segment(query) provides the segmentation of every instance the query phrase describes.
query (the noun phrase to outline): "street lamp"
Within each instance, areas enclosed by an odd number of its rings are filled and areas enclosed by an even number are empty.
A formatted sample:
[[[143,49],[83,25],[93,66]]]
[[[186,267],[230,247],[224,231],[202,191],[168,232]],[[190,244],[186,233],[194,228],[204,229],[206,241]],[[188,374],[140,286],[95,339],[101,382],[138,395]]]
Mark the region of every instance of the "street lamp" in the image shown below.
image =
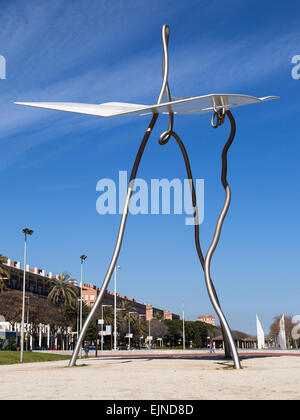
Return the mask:
[[[183,350],[187,349],[186,348],[185,343],[185,321],[184,300],[182,301],[183,309],[182,313],[183,327]]]
[[[137,314],[136,310],[135,312],[129,312],[129,331],[128,335],[129,341],[129,349],[130,351],[131,338],[130,323],[130,315],[133,314]]]
[[[114,291],[114,349],[116,352],[117,348],[117,269],[121,269],[122,268],[118,265],[115,266]]]
[[[27,309],[27,314],[26,331],[27,335],[26,346],[26,351],[28,351],[28,346],[29,330],[29,309]],[[25,297],[27,300],[27,304],[29,307],[30,303],[30,298],[29,296],[25,296]]]
[[[149,318],[149,337],[148,335],[150,344],[150,350],[152,346],[152,339],[150,338],[151,336],[151,320],[154,318]]]
[[[24,359],[24,330],[25,310],[25,302],[26,294],[25,296],[26,290],[26,267],[27,247],[27,236],[32,236],[34,232],[33,230],[26,228],[25,228],[21,231],[23,232],[25,236],[24,255],[24,266],[23,287],[23,291],[22,308],[22,312],[21,333],[21,348],[20,359],[20,363],[23,363]]]
[[[83,263],[87,258],[87,256],[83,254],[83,255],[80,256],[81,264],[81,282],[80,286],[81,292],[80,290],[81,295],[80,300],[80,332],[82,331],[83,321]],[[81,347],[80,357],[82,358],[82,349]]]

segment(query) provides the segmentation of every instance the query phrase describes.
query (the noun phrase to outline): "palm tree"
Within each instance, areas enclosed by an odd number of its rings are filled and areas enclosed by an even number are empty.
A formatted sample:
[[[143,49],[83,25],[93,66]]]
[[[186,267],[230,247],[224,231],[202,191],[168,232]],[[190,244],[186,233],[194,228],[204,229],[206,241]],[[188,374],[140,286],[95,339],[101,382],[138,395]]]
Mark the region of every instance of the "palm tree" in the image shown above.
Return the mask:
[[[119,329],[121,333],[121,336],[125,335],[128,331],[129,319],[130,321],[131,328],[130,332],[135,335],[140,333],[139,332],[139,317],[135,307],[131,302],[127,301],[122,301],[117,313],[117,322],[119,325]],[[133,339],[132,342],[134,342]]]
[[[118,308],[117,317],[120,324],[124,322],[128,322],[129,318],[130,317],[129,312],[136,312],[136,310],[133,304],[127,301],[122,301],[120,306]],[[131,314],[131,316],[131,321],[133,318]]]
[[[104,320],[106,325],[114,325],[114,311],[112,307],[105,307],[103,308]]]
[[[5,268],[2,264],[8,263],[7,262],[7,257],[4,256],[0,254],[0,294],[5,290],[7,285],[6,282],[6,278],[10,279],[10,274],[8,269]]]
[[[70,275],[66,272],[62,272],[58,277],[58,278],[51,281],[52,285],[51,290],[47,298],[56,305],[69,306],[73,308],[76,307],[76,303],[79,295],[79,289],[75,285],[76,280],[70,277]]]

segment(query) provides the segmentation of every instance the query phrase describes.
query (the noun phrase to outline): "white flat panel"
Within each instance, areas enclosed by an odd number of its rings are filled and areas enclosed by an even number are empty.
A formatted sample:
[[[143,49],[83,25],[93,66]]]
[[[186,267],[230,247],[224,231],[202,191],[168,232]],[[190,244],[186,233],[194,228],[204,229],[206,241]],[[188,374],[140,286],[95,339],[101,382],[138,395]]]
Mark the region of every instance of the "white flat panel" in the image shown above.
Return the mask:
[[[279,344],[281,349],[284,350],[288,349],[287,348],[286,330],[285,325],[285,316],[283,315],[280,320],[280,331],[278,337],[278,344]]]
[[[258,103],[273,99],[277,99],[279,97],[270,97],[258,98],[244,95],[228,94],[213,94],[209,95],[188,98],[159,105],[153,105],[149,106],[143,105],[114,102],[106,103],[98,105],[94,104],[66,103],[32,103],[28,102],[24,103],[17,102],[15,104],[43,108],[98,116],[107,117],[126,115],[150,115],[156,113],[163,114],[171,112],[175,114],[200,114],[214,111],[223,107],[226,109],[256,103]]]
[[[112,102],[113,103],[106,103],[98,105],[96,104],[72,103],[62,103],[40,102],[34,103],[28,102],[22,103],[16,102],[17,105],[23,105],[33,107],[55,110],[77,113],[105,117],[110,117],[116,115],[121,115],[129,113],[133,111],[137,111],[141,109],[145,109],[145,105],[132,104]]]
[[[257,329],[257,337],[258,349],[264,349],[265,347],[265,334],[259,319],[257,315],[256,317]]]

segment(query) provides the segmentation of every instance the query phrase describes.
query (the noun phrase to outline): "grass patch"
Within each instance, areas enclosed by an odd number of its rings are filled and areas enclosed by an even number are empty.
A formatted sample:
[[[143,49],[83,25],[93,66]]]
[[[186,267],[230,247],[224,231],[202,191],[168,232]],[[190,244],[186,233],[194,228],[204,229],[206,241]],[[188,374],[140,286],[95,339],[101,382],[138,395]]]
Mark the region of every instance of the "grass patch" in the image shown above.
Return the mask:
[[[76,364],[73,366],[71,367],[74,368],[88,367],[90,365],[84,364],[79,364],[81,365]]]
[[[24,363],[32,363],[47,362],[65,360],[69,360],[70,358],[69,356],[52,354],[42,353],[36,353],[24,352]],[[2,351],[0,351],[0,365],[6,365],[19,364],[20,362],[20,352]]]
[[[224,370],[235,370],[235,367],[230,365],[231,366],[225,366],[220,369]]]

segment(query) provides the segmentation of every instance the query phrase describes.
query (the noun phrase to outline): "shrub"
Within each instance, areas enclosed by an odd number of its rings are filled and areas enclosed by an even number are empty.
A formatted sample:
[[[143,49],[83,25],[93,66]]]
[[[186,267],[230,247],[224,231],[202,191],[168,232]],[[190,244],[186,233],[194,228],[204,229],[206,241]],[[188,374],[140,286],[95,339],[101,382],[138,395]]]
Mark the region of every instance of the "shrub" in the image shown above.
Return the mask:
[[[6,347],[6,350],[9,351],[16,351],[17,347],[16,340],[14,337],[9,337],[8,339],[8,343]]]

